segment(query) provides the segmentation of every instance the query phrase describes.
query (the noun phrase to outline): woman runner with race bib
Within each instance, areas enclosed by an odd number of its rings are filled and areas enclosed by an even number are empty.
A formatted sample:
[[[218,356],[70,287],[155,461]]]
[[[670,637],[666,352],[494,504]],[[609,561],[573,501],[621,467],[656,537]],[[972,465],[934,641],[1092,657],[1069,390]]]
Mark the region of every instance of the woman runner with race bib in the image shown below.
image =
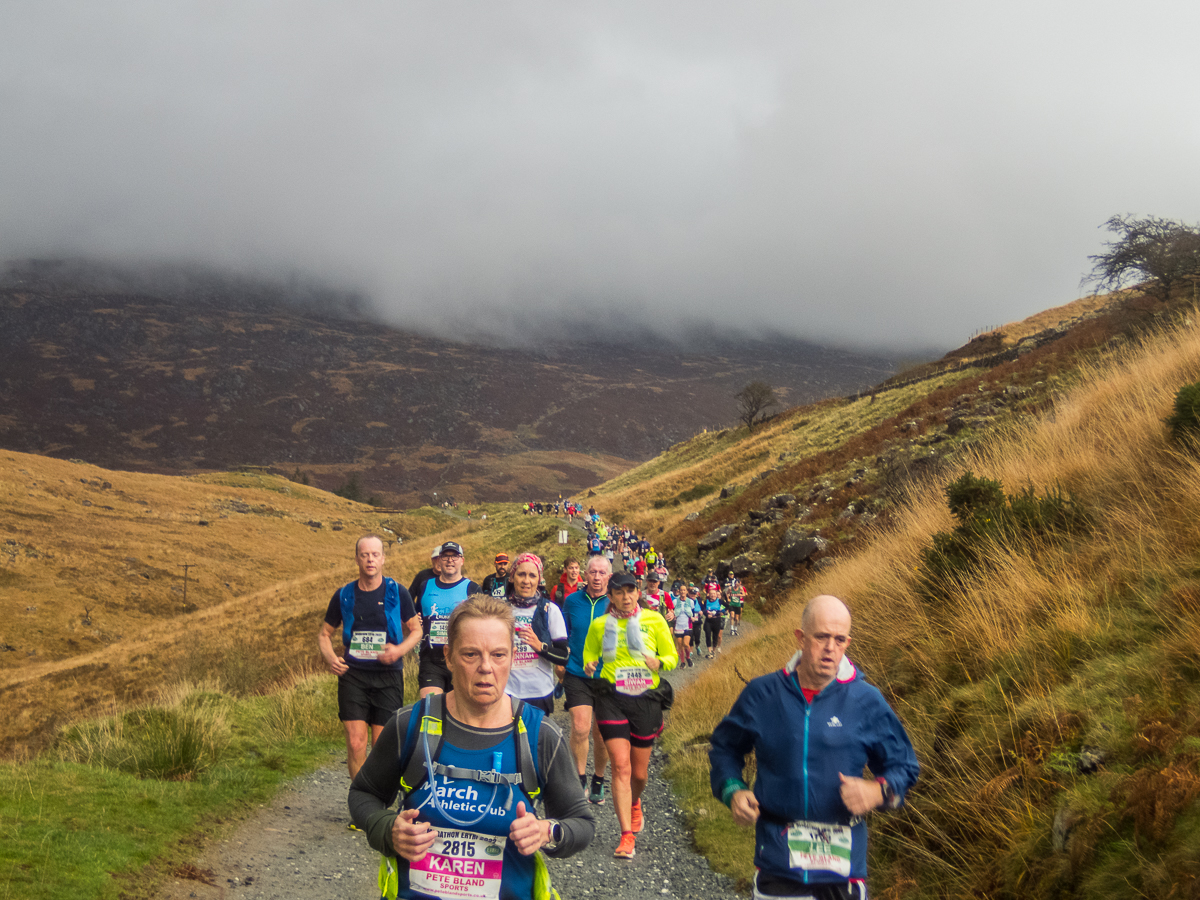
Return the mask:
[[[568,856],[587,846],[595,832],[591,808],[584,797],[566,740],[540,710],[505,693],[513,657],[514,623],[512,610],[504,600],[479,595],[460,604],[449,617],[445,658],[453,680],[453,691],[428,697],[394,715],[350,788],[349,804],[355,823],[365,832],[372,847],[384,855],[379,884],[384,897],[477,900],[546,900],[550,893],[544,864],[536,855],[539,850],[556,857]],[[547,819],[535,815],[534,798],[543,800]],[[399,811],[389,808],[400,795]]]
[[[671,632],[662,614],[638,607],[639,594],[634,576],[626,572],[612,575],[608,585],[610,603],[608,613],[592,621],[583,649],[584,670],[590,677],[599,668],[594,707],[597,722],[612,764],[612,795],[622,836],[613,856],[630,860],[635,854],[635,833],[642,831],[643,819],[640,799],[648,777],[648,767],[653,741],[663,730],[663,712],[672,702],[671,687],[659,674],[677,667],[679,659]]]

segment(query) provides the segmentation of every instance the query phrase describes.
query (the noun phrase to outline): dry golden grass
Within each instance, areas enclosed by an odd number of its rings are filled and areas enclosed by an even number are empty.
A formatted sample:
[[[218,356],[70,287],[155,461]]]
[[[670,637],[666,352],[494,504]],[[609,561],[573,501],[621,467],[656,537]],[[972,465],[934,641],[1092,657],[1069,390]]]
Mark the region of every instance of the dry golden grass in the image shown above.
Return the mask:
[[[1044,862],[1051,821],[1063,790],[1088,791],[1074,782],[1061,755],[1082,742],[1119,748],[1132,728],[1124,711],[1134,696],[1169,706],[1194,697],[1200,670],[1197,579],[1200,530],[1194,499],[1200,495],[1200,461],[1169,445],[1163,421],[1180,386],[1200,380],[1200,327],[1188,323],[1127,349],[1083,374],[1082,384],[1045,419],[1013,431],[936,484],[917,486],[892,530],[803,586],[739,653],[708,670],[679,701],[666,742],[680,784],[699,783],[707,759],[683,748],[710,733],[742,687],[733,670],[748,678],[780,667],[794,647],[793,630],[808,597],[828,592],[846,599],[854,612],[854,642],[849,654],[887,695],[908,726],[926,773],[905,815],[878,822],[877,843],[887,880],[915,876],[914,894],[943,896],[1033,890],[1036,884],[1062,886]],[[1094,533],[1061,543],[991,548],[985,565],[948,596],[934,602],[921,595],[922,554],[934,533],[954,527],[943,494],[944,484],[966,469],[1002,482],[1010,494],[1032,484],[1039,494],[1058,488],[1073,495],[1093,517]],[[1153,806],[1154,833],[1160,840],[1167,831],[1160,804]],[[1088,832],[1094,844],[1112,833],[1098,826]],[[1147,784],[1183,783],[1174,777],[1144,778]],[[749,856],[749,835],[737,851]],[[1138,822],[1152,817],[1139,807]]]
[[[706,432],[669,449],[666,453],[625,473],[597,488],[594,502],[602,506],[605,515],[642,533],[653,534],[679,523],[687,514],[700,510],[717,495],[722,486],[735,484],[746,485],[752,478],[775,467],[784,459],[792,461],[833,451],[878,424],[900,413],[918,398],[978,373],[970,369],[925,380],[918,384],[883,392],[874,399],[836,399],[785,411],[749,433],[743,428]],[[675,505],[673,501],[688,490],[704,484],[712,486],[711,494]],[[652,506],[656,502],[670,504],[657,509]]]
[[[453,537],[469,548],[469,574],[483,578],[494,546],[510,536],[502,520],[483,525],[450,518],[432,510],[393,515],[270,475],[225,473],[184,478],[121,472],[14,452],[0,452],[0,521],[5,522],[0,562],[0,643],[13,649],[0,653],[0,697],[8,714],[0,725],[0,754],[21,757],[42,748],[57,725],[82,715],[148,699],[159,685],[183,673],[201,678],[208,670],[221,670],[230,688],[242,692],[271,681],[275,674],[316,660],[315,634],[333,590],[354,577],[353,542],[361,533],[392,530],[410,538],[389,551],[387,572],[406,584],[428,561],[429,547]],[[185,604],[181,563],[191,563]]]

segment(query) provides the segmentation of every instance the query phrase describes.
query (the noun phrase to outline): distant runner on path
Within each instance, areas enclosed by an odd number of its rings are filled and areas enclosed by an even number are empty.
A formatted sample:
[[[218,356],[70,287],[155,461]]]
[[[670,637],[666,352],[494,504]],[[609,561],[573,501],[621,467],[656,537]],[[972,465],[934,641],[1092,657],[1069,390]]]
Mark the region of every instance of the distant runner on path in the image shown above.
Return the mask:
[[[328,667],[338,678],[339,717],[345,729],[349,775],[353,778],[366,759],[369,727],[371,738],[375,740],[391,715],[404,705],[403,656],[418,643],[421,633],[421,622],[408,591],[392,579],[383,577],[385,558],[382,540],[375,534],[360,537],[355,546],[355,560],[360,576],[333,594],[317,636],[318,647]],[[332,647],[332,635],[341,627],[344,655],[338,656]]]
[[[710,754],[712,793],[730,808],[736,823],[756,827],[754,898],[813,898],[817,900],[866,900],[867,828],[864,816],[875,808],[898,808],[920,769],[905,729],[878,690],[863,680],[845,654],[850,642],[850,612],[838,598],[822,594],[808,603],[795,634],[800,650],[783,669],[750,681],[711,737]],[[743,780],[744,759],[753,750],[757,761],[757,774],[752,791]],[[873,779],[861,778],[865,766],[870,768]]]

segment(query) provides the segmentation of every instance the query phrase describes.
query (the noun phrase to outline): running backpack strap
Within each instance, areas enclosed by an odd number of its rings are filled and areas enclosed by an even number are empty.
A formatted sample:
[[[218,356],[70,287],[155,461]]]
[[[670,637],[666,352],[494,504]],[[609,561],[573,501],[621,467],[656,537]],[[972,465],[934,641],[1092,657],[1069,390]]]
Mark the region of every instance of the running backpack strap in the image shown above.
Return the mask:
[[[444,716],[444,694],[432,694],[413,706],[400,758],[402,772],[400,784],[404,799],[423,784],[428,776],[424,755],[416,752],[417,746],[423,735],[428,735],[434,742],[430,761],[435,762],[440,754],[444,738],[443,720]]]
[[[540,797],[541,787],[533,751],[531,747],[526,719],[527,712],[525,701],[512,697],[517,765],[521,777],[522,788],[532,801]],[[537,721],[529,723],[540,728],[540,716],[529,716]],[[541,712],[532,706],[527,711]]]

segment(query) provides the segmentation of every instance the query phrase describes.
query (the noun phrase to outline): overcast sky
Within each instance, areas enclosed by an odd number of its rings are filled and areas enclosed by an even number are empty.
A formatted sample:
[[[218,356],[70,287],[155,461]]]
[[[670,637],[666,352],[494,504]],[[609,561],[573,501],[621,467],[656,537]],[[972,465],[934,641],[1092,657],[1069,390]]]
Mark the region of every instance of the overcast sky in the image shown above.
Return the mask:
[[[888,346],[958,346],[980,327],[1010,321],[1079,297],[1079,281],[1106,236],[1098,227],[1112,214],[1131,212],[1200,221],[1200,3],[1055,2],[728,2],[535,3],[383,2],[0,2],[0,256],[81,254],[108,259],[187,260],[250,271],[303,271],[369,293],[396,324],[447,330],[462,322],[521,330],[562,311],[616,310],[669,330],[695,320],[748,329],[774,327],[805,338]]]

